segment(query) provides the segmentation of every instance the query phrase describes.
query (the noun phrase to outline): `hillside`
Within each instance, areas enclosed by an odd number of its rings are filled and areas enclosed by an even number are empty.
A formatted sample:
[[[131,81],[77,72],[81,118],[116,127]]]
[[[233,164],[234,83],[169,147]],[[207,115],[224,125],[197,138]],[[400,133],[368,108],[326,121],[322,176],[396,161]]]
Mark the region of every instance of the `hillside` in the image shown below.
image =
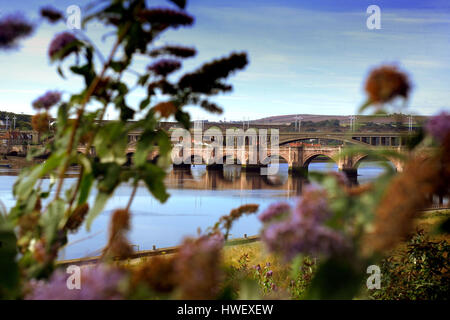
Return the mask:
[[[350,121],[349,116],[335,115],[324,115],[302,114],[293,114],[291,115],[284,115],[268,117],[255,120],[251,121],[253,123],[278,124],[286,124],[295,122],[296,118],[300,116],[303,123],[308,121],[315,122],[329,121],[334,120],[338,120],[341,126],[349,125]],[[370,122],[383,124],[386,123],[392,123],[399,122],[404,124],[408,124],[408,115],[400,114],[395,114],[391,115],[379,116],[375,116],[357,115],[357,122],[361,123]],[[423,122],[428,118],[425,116],[412,116],[413,120],[413,124],[418,124]]]
[[[16,117],[16,121],[15,125],[16,129],[25,130],[31,130],[31,115],[23,114],[11,113],[13,112],[0,111],[0,128],[4,130],[6,123],[6,118],[8,115],[9,119],[9,123],[12,128],[13,126],[13,119],[14,115]]]

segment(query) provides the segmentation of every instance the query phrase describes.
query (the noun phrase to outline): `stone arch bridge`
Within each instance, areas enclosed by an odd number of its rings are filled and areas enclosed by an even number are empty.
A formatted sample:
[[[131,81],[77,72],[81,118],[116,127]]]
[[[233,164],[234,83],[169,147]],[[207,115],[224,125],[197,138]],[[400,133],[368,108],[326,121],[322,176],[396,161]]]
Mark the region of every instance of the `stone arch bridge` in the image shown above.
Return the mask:
[[[338,169],[352,175],[357,173],[357,169],[362,160],[369,156],[367,153],[358,153],[348,156],[345,152],[349,147],[345,145],[331,146],[296,146],[282,145],[275,149],[268,148],[261,153],[255,148],[250,150],[248,146],[244,148],[223,148],[221,152],[211,146],[205,145],[199,147],[184,148],[180,146],[174,146],[172,152],[172,160],[178,157],[178,161],[174,161],[174,168],[186,168],[192,165],[201,164],[206,165],[208,169],[222,169],[224,164],[239,164],[247,170],[257,169],[266,166],[270,161],[276,157],[280,163],[288,163],[290,172],[303,174],[307,172],[309,164],[319,157],[326,157],[336,162]],[[130,162],[136,150],[136,142],[134,141],[128,144],[126,152]],[[390,161],[398,171],[402,171],[403,167],[403,163],[397,158],[391,157],[386,157],[386,160]],[[156,161],[159,155],[159,150],[155,148],[148,156],[148,161]],[[383,147],[382,150],[388,150],[404,152],[402,147]],[[86,153],[85,147],[81,146],[77,148],[79,152]],[[382,147],[376,147],[379,151]],[[92,149],[90,153],[96,153]],[[374,149],[374,147],[369,147],[369,149]]]

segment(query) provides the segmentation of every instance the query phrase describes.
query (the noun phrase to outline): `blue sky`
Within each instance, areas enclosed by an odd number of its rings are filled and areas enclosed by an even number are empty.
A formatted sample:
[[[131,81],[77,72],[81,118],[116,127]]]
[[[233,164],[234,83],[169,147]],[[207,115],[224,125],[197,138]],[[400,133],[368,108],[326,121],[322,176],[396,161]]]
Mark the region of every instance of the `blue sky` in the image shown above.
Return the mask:
[[[387,1],[312,0],[304,1],[195,0],[188,3],[187,11],[196,17],[194,27],[169,32],[157,41],[157,45],[176,44],[195,45],[199,52],[196,58],[185,62],[184,70],[193,70],[203,62],[228,54],[232,51],[247,51],[250,62],[248,67],[230,78],[234,92],[213,99],[225,108],[225,113],[219,116],[210,115],[196,107],[189,108],[193,119],[222,119],[233,120],[252,119],[274,115],[305,113],[346,115],[355,113],[364,100],[363,83],[370,69],[383,63],[395,63],[409,74],[414,87],[409,103],[412,113],[429,115],[445,109],[450,111],[450,1],[444,0],[416,1],[391,0]],[[30,102],[49,89],[57,89],[66,93],[75,92],[80,88],[81,82],[75,78],[62,79],[57,75],[55,66],[50,64],[46,53],[53,34],[64,30],[64,25],[52,26],[42,23],[33,37],[22,42],[19,50],[8,52],[0,51],[0,110],[29,113],[34,113]],[[11,12],[22,11],[37,22],[39,8],[49,3],[62,10],[73,4],[83,7],[88,1],[65,0],[49,1],[16,1],[14,5],[8,0],[0,0],[0,15]],[[366,28],[367,6],[375,4],[381,8],[381,30],[370,30]],[[93,25],[87,31],[87,35],[99,41],[105,30],[101,26]],[[142,70],[150,61],[140,57],[133,65],[134,70]],[[138,91],[130,98],[129,103],[136,106],[143,93]],[[106,41],[98,46],[106,53],[110,43]],[[162,5],[163,1],[153,1],[156,7]],[[110,109],[110,119],[117,115]]]

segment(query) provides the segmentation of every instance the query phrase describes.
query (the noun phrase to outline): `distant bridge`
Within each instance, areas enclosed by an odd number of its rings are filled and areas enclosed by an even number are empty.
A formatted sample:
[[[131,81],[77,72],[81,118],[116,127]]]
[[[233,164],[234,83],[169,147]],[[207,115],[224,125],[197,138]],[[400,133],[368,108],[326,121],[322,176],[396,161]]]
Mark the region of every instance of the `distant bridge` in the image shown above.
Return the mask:
[[[274,150],[267,147],[264,159],[263,160],[257,150],[250,151],[248,147],[242,148],[224,148],[221,153],[217,153],[212,147],[205,146],[201,148],[186,148],[175,146],[174,154],[184,161],[180,164],[173,167],[188,168],[193,164],[202,164],[206,165],[208,169],[222,169],[225,164],[241,164],[246,170],[255,169],[266,166],[269,161],[269,157],[273,156],[278,158],[279,162],[288,164],[291,172],[304,174],[308,169],[309,164],[316,158],[325,156],[333,160],[337,163],[338,169],[345,172],[350,175],[356,175],[358,166],[369,155],[366,153],[361,153],[350,156],[343,156],[343,152],[349,148],[346,146],[294,146],[284,145]],[[136,142],[130,142],[127,147],[126,152],[129,163],[132,162],[133,156],[136,151]],[[390,157],[385,158],[395,166],[397,171],[403,171],[403,164],[398,158]],[[156,161],[159,156],[159,150],[156,148],[148,154],[148,161]],[[384,147],[383,150],[395,150],[403,152],[403,148],[399,147]],[[79,152],[86,153],[86,148],[81,146],[77,148]],[[382,147],[375,147],[379,149]]]
[[[356,145],[379,149],[398,150],[402,152],[406,139],[404,133],[396,132],[303,132],[282,131],[287,128],[281,127],[279,133],[279,150],[277,156],[284,162],[288,163],[291,171],[305,171],[313,160],[321,156],[329,157],[337,163],[339,170],[355,173],[359,164],[368,154],[360,154],[349,157],[342,157],[343,151],[351,145]],[[186,150],[185,154],[192,154],[191,163],[202,163],[212,168],[219,167],[226,162],[227,157],[233,159],[233,163],[237,163],[247,167],[256,167],[265,165],[267,159],[259,159],[259,155],[256,163],[250,159],[248,147],[229,150],[224,149],[222,164],[213,163],[210,149],[205,147],[198,155],[193,148]],[[39,134],[33,131],[26,132],[28,143],[9,141],[8,150],[18,155],[25,155],[31,147],[30,143],[39,146]],[[136,143],[142,131],[129,132],[129,142],[125,152],[132,162],[132,157],[136,150]],[[210,128],[218,128],[225,134],[227,128],[241,131],[245,134],[249,130],[231,126],[234,124],[223,124],[219,127],[216,123],[206,123],[203,128],[203,135],[207,135]],[[262,129],[268,129],[268,144],[270,147],[270,129],[276,129],[281,126],[267,125],[258,125],[254,128],[257,132]],[[318,141],[319,146],[295,146],[290,143],[312,140]],[[397,158],[388,159],[398,171],[402,171],[403,165]],[[160,153],[156,148],[148,155],[148,160],[156,160]],[[165,123],[161,126],[169,131],[175,127],[173,123]],[[86,146],[80,145],[77,152],[87,153]],[[321,142],[328,142],[333,140],[335,145],[321,145]],[[274,150],[267,148],[267,156],[272,156]],[[89,154],[95,154],[95,150],[90,150]],[[248,137],[246,142],[248,146]],[[190,164],[186,162],[185,166]]]

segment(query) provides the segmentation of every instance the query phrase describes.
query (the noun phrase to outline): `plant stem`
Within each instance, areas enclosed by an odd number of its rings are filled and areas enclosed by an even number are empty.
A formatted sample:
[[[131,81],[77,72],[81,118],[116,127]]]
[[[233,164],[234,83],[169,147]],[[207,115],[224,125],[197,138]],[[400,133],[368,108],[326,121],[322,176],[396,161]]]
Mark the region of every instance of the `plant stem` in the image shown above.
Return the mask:
[[[128,203],[126,207],[126,209],[128,212],[130,208],[133,200],[135,196],[137,189],[138,185],[138,181],[135,181],[134,184],[132,192],[129,199]]]
[[[132,23],[128,23],[119,36],[117,40],[112,49],[107,61],[103,66],[101,73],[93,80],[88,89],[82,101],[81,106],[78,110],[74,125],[71,134],[68,146],[66,151],[68,155],[68,157],[61,169],[59,175],[59,179],[54,200],[58,199],[61,191],[64,180],[64,175],[68,168],[76,133],[78,128],[85,109],[87,103],[94,92],[99,82],[103,77],[111,62],[119,46]]]

